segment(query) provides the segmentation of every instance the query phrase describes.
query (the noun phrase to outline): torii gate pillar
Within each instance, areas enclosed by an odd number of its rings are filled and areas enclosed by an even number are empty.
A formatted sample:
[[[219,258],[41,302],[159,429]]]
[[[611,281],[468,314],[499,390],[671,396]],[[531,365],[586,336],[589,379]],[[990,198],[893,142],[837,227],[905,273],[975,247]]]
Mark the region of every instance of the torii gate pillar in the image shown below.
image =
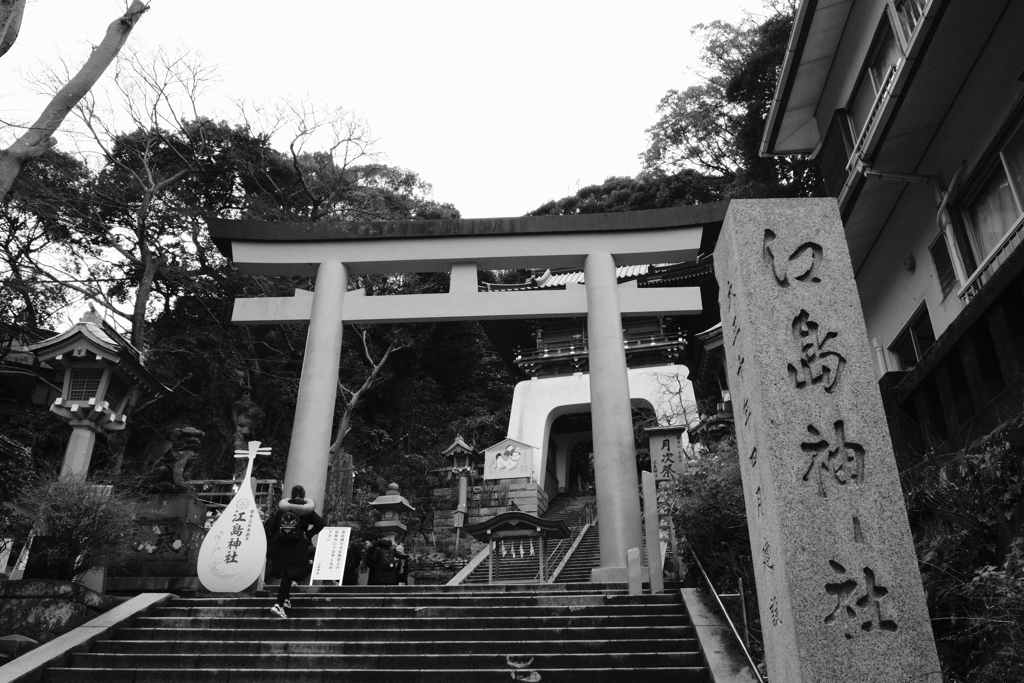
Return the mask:
[[[284,482],[284,494],[289,496],[292,485],[300,484],[323,511],[325,503],[325,489],[337,391],[343,330],[343,303],[348,281],[347,267],[340,262],[328,261],[318,265],[308,330]]]
[[[642,541],[636,460],[626,358],[622,340],[622,327],[617,287],[616,266],[613,257],[607,253],[592,253],[586,257],[584,264],[589,338],[592,433],[594,448],[594,474],[599,513],[600,566],[592,571],[592,582],[626,582],[626,552],[632,548],[640,548]]]

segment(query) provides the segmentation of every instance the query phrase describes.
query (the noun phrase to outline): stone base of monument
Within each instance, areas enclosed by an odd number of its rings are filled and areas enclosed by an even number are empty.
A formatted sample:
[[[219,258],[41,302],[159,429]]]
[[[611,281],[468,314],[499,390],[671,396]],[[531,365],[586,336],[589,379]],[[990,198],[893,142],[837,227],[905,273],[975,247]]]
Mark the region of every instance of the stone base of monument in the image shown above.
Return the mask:
[[[137,532],[132,544],[134,556],[126,565],[110,571],[106,581],[106,592],[121,593],[135,593],[143,591],[171,592],[194,591],[199,587],[196,569],[198,552],[206,532],[203,526],[207,509],[204,503],[190,494],[162,494],[146,496],[143,500]]]
[[[629,582],[629,576],[627,567],[597,567],[591,570],[591,583],[621,583],[625,584]],[[641,583],[649,583],[650,579],[650,572],[648,567],[641,567]]]

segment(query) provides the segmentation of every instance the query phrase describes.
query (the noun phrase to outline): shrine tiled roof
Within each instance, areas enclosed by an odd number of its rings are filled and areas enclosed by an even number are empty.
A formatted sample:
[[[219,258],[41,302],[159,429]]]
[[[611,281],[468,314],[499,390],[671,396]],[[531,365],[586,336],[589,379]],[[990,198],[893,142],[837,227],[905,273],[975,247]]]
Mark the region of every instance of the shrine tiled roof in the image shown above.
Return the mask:
[[[615,268],[619,283],[637,279],[640,286],[654,286],[699,279],[713,274],[713,262],[711,256],[707,254],[694,262],[667,264],[652,264],[622,266]],[[525,282],[505,284],[491,283],[483,283],[480,288],[485,291],[523,291],[541,289],[561,288],[575,284],[585,284],[584,272],[579,269],[549,269],[539,274],[535,273]]]

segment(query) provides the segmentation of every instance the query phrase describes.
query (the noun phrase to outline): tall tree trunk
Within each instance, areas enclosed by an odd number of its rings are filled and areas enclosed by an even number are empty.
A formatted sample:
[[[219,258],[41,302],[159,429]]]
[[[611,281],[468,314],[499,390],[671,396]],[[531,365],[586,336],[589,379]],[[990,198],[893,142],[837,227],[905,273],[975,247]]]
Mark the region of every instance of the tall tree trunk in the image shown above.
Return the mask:
[[[361,333],[365,356],[371,366],[371,370],[359,389],[351,393],[346,403],[338,428],[335,439],[330,448],[330,454],[324,505],[324,511],[328,510],[339,519],[346,514],[353,497],[353,476],[354,466],[351,455],[342,445],[351,428],[351,422],[354,410],[360,399],[374,384],[381,369],[387,361],[391,353],[402,348],[391,343],[379,361],[374,360],[370,352],[366,330]],[[339,389],[343,394],[346,390],[339,380]]]
[[[340,460],[340,467],[339,472],[341,481],[340,500],[340,504],[343,510],[347,510],[353,499],[354,476],[354,466],[352,454],[346,450],[343,449]]]
[[[0,56],[2,56],[11,48],[18,37],[26,0],[0,0]]]
[[[8,148],[0,151],[0,199],[9,192],[18,173],[24,164],[40,156],[56,144],[53,135],[76,104],[84,97],[110,64],[123,46],[136,23],[149,8],[148,4],[138,0],[134,0],[126,12],[108,26],[105,36],[76,75],[58,91],[35,123]],[[0,45],[6,40],[0,36]]]

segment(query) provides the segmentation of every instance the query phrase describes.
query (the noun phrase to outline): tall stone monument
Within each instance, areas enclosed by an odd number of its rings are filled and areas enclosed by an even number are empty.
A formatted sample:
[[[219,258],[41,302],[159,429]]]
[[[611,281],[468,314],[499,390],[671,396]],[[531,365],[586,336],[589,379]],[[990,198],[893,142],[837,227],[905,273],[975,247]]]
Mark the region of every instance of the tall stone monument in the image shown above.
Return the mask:
[[[869,345],[838,208],[833,199],[733,200],[727,214],[715,253],[726,356],[736,422],[746,506],[770,680],[790,683],[891,682],[941,683],[939,666],[894,458],[871,360]]]

